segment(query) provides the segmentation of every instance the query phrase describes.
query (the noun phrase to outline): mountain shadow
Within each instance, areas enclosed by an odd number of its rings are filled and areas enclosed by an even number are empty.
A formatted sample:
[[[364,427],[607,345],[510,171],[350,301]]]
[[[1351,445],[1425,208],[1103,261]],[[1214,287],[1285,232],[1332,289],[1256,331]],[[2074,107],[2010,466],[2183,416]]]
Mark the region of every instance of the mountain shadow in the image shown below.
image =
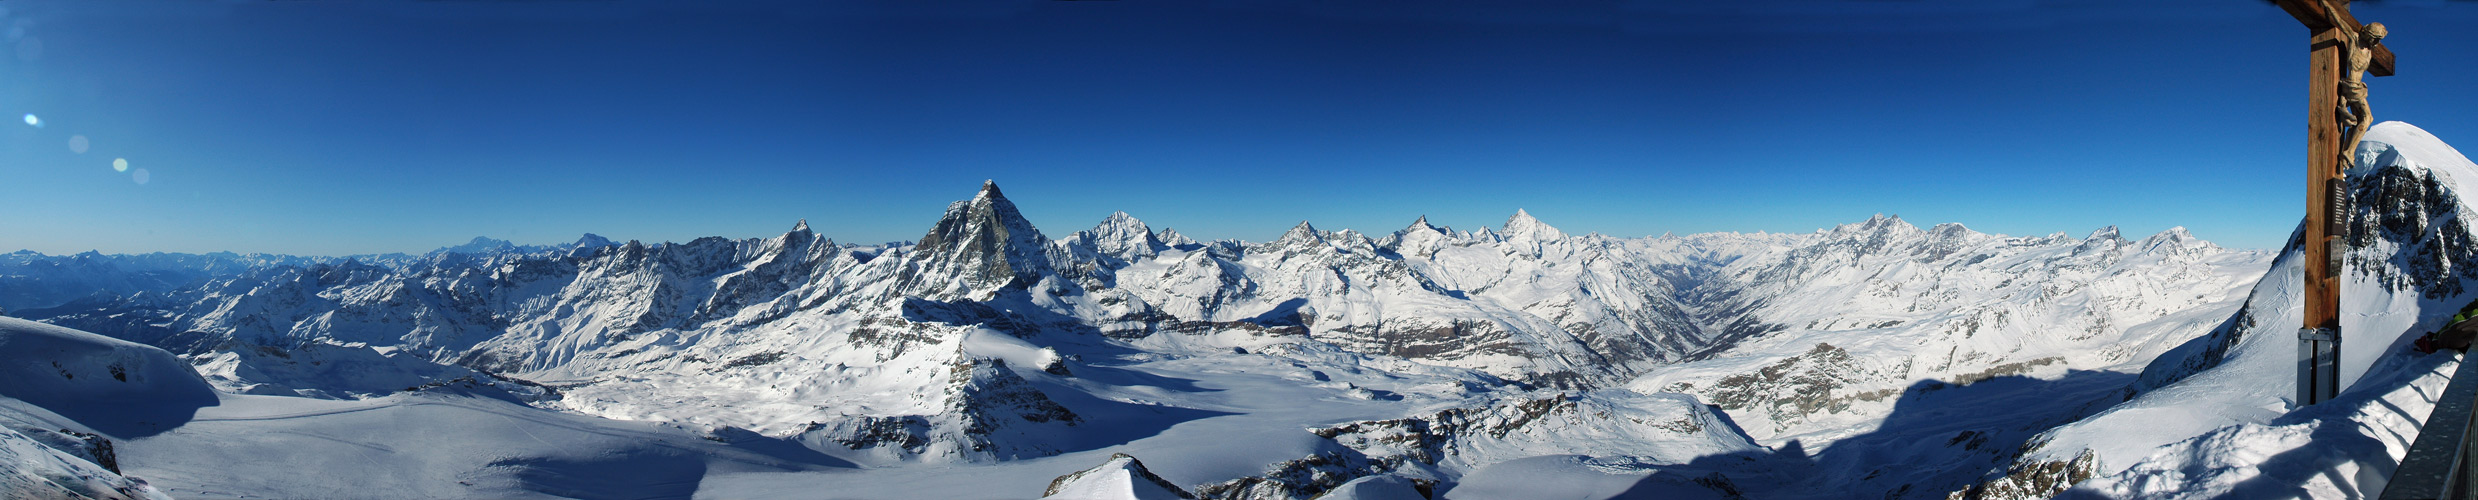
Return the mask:
[[[1839,440],[1811,454],[1795,439],[1771,451],[1702,456],[1685,465],[1661,467],[1615,498],[1763,498],[1786,497],[1845,498],[1945,498],[1949,493],[2004,476],[2026,441],[2048,428],[2074,420],[2123,400],[2123,389],[2135,375],[2106,371],[2073,370],[2055,380],[2008,374],[1964,384],[1931,379],[1918,381],[1904,390],[1891,413],[1874,430]]]

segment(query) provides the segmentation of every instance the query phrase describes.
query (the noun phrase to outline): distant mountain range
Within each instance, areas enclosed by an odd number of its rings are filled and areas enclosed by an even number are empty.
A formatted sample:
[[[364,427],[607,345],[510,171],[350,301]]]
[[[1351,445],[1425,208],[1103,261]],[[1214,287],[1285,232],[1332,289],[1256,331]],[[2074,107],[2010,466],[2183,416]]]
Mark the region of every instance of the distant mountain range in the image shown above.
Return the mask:
[[[2202,478],[2179,490],[2121,475],[2157,474],[2151,454],[2216,429],[2371,416],[2334,410],[2285,417],[2282,325],[2295,325],[2293,246],[2287,253],[2223,249],[2176,229],[2130,239],[2111,226],[2084,235],[1994,236],[1949,223],[1922,228],[1888,215],[1803,234],[1723,233],[1635,238],[1567,234],[1519,209],[1502,227],[1455,231],[1420,220],[1383,235],[1298,225],[1271,242],[1197,241],[1121,212],[1057,239],[1030,225],[995,183],[984,184],[913,243],[850,245],[813,233],[804,220],[777,237],[653,243],[586,236],[573,245],[527,246],[484,238],[424,254],[338,258],[232,254],[0,255],[0,304],[13,316],[158,347],[182,358],[223,394],[385,401],[442,388],[556,412],[762,436],[867,468],[962,462],[1001,469],[1054,457],[1137,450],[1084,473],[1149,490],[1165,484],[1212,498],[1306,498],[1329,491],[1406,487],[1482,492],[1522,474],[1608,474],[1616,491],[1815,497],[2043,496],[2095,477],[2095,490],[2127,495],[2232,491]],[[2392,347],[2460,305],[2478,263],[2456,179],[2478,177],[2465,158],[2411,126],[2387,124],[2370,137],[2375,166],[2357,174],[2351,307],[2375,312],[2350,327],[2351,370],[2393,392],[2434,384],[2404,366],[2436,367]],[[1281,436],[1252,470],[1200,469],[1204,455],[1158,456],[1181,425],[1232,425]],[[1272,382],[1303,395],[1304,414],[1232,393]],[[2180,431],[2108,436],[2107,431],[2148,424]],[[2165,418],[2158,411],[2199,401],[2217,405]]]

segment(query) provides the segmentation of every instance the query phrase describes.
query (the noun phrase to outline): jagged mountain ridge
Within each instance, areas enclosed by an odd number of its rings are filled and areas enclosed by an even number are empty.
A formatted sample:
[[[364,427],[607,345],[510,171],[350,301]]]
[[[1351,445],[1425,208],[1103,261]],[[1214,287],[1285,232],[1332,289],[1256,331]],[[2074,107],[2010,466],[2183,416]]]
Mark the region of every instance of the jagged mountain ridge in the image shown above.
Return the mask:
[[[385,359],[387,364],[448,363],[550,384],[563,396],[544,405],[600,416],[740,427],[848,451],[861,460],[981,460],[1039,456],[1068,445],[1028,429],[1007,440],[988,437],[1011,425],[1071,431],[1076,418],[1012,379],[1048,380],[1072,369],[1069,355],[1152,356],[1240,350],[1290,356],[1347,356],[1400,360],[1470,373],[1499,384],[1573,388],[1615,385],[1669,363],[1715,356],[1740,342],[1780,330],[1848,329],[1847,319],[1785,315],[1781,295],[1814,292],[1782,283],[1807,279],[1845,253],[1951,246],[1953,239],[2067,245],[2058,238],[2003,239],[1943,226],[1926,233],[1890,217],[1807,235],[1719,234],[1632,239],[1567,235],[1520,210],[1503,228],[1459,232],[1420,221],[1379,238],[1302,223],[1271,243],[1198,242],[1119,213],[1065,239],[1049,240],[1024,220],[993,182],[972,199],[956,202],[919,244],[845,245],[812,233],[804,222],[777,238],[608,245],[593,236],[571,248],[494,246],[495,253],[435,252],[415,261],[380,266],[355,260],[257,265],[168,291],[148,290],[32,312],[38,318],[228,361],[221,386],[333,396],[358,390],[262,384],[238,364],[273,356],[216,356],[220,353],[300,351],[316,344],[385,352],[331,359]],[[2245,256],[2205,245],[2178,251]],[[1947,267],[1977,265],[1935,255]]]

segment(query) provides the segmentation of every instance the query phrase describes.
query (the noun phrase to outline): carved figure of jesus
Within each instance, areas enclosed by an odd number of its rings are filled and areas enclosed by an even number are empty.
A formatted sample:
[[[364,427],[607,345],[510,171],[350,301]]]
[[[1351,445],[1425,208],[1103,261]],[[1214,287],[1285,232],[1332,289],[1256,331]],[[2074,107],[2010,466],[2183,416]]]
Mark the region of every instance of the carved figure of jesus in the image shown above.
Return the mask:
[[[2373,61],[2373,49],[2389,32],[2382,23],[2369,23],[2360,31],[2352,33],[2345,32],[2341,38],[2344,42],[2343,53],[2348,67],[2338,88],[2341,99],[2341,125],[2348,129],[2340,151],[2339,167],[2344,170],[2355,167],[2356,148],[2373,122],[2368,102],[2365,75]]]

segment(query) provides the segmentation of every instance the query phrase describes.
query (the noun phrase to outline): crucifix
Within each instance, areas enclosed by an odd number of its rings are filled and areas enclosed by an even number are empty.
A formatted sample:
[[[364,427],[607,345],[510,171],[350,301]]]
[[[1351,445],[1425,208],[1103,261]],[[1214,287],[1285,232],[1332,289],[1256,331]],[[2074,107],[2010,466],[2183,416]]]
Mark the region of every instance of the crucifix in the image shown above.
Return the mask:
[[[2311,31],[2308,141],[2308,208],[2303,233],[2304,306],[2297,385],[2297,405],[2310,405],[2331,399],[2339,389],[2339,286],[2345,243],[2341,238],[2347,213],[2344,170],[2354,165],[2356,144],[2373,124],[2363,77],[2393,75],[2393,53],[2379,43],[2387,31],[2381,24],[2361,25],[2348,11],[2349,0],[2273,0]]]

